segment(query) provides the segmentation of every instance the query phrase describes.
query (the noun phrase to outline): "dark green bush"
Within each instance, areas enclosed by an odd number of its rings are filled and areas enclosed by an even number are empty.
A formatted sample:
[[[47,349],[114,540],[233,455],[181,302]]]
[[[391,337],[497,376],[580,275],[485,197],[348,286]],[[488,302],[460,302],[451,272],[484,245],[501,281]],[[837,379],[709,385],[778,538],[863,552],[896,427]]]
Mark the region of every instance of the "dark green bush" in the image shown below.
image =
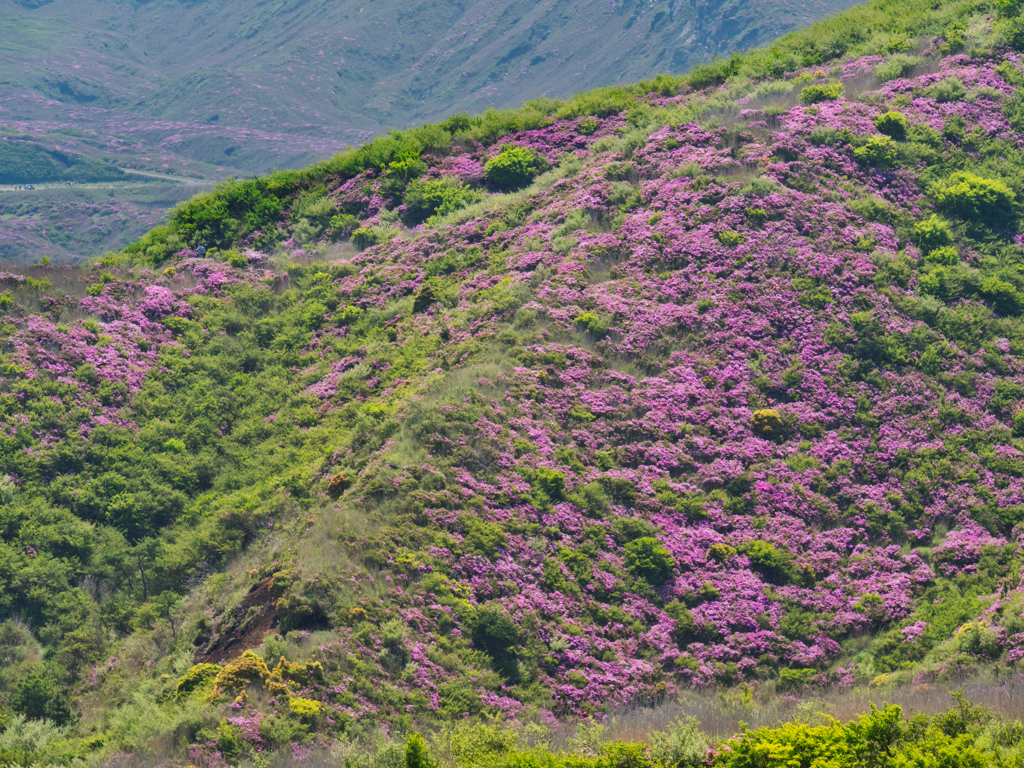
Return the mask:
[[[471,638],[476,646],[493,657],[498,657],[508,653],[516,646],[519,640],[519,635],[516,626],[509,617],[497,610],[484,608],[476,612],[471,621]]]
[[[661,584],[671,576],[675,567],[675,561],[671,554],[660,542],[657,538],[646,536],[628,542],[625,546],[626,556],[625,561],[627,568],[635,575],[646,580],[650,584],[656,586]]]
[[[897,111],[889,111],[881,115],[875,117],[873,122],[876,129],[882,134],[890,137],[896,141],[903,141],[907,135],[907,121],[903,114]]]
[[[67,697],[57,689],[53,681],[39,672],[32,672],[19,683],[12,699],[11,706],[14,712],[23,715],[29,719],[37,720],[48,719],[60,727],[76,719],[69,705]]]
[[[485,176],[488,182],[501,191],[514,191],[529,185],[537,175],[550,167],[548,163],[531,150],[510,144],[503,147],[499,155],[488,162],[485,167]]]

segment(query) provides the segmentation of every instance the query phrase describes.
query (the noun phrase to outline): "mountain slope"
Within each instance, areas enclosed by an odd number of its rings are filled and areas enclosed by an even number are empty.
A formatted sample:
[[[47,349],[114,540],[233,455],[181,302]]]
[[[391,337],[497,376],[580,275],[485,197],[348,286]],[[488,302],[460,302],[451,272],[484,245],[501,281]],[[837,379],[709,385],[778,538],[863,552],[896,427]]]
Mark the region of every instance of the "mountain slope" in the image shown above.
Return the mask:
[[[178,208],[170,223],[90,270],[38,266],[3,275],[3,356],[0,527],[0,640],[11,663],[0,690],[11,724],[0,736],[42,762],[130,760],[125,753],[198,765],[297,759],[333,746],[331,760],[401,765],[395,742],[372,735],[440,728],[433,745],[454,765],[550,763],[551,755],[515,752],[514,744],[557,745],[559,722],[735,685],[718,700],[732,728],[831,690],[911,698],[916,689],[1014,665],[1024,656],[1019,544],[1024,503],[1024,285],[1020,236],[1024,63],[1019,8],[924,2],[872,2],[744,56],[669,78],[407,130],[309,168],[225,185]],[[563,761],[590,766],[743,765],[731,752],[674,758],[655,733],[650,747],[602,751],[584,731]],[[939,735],[891,710],[868,717],[893,738],[964,739],[941,749],[968,751],[984,718],[963,701]],[[1021,743],[1010,725],[985,737],[989,765]],[[408,768],[423,764],[411,738]]]

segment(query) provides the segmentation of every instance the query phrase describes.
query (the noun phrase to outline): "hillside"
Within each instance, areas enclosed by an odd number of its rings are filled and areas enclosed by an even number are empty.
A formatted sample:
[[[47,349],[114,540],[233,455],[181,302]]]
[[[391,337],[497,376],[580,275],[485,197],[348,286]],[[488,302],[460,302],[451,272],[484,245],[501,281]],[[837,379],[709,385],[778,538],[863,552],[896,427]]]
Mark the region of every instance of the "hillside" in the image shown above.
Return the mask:
[[[177,207],[169,223],[86,269],[42,264],[1,273],[0,446],[0,605],[0,760],[35,764],[253,766],[292,763],[426,768],[431,765],[584,768],[1020,765],[1023,730],[1018,706],[1024,623],[1020,544],[1024,509],[1024,257],[1019,226],[1024,188],[1024,8],[1011,0],[875,0],[748,53],[671,76],[397,132],[308,168],[228,183]],[[989,711],[956,694],[950,711],[944,691],[963,684]]]

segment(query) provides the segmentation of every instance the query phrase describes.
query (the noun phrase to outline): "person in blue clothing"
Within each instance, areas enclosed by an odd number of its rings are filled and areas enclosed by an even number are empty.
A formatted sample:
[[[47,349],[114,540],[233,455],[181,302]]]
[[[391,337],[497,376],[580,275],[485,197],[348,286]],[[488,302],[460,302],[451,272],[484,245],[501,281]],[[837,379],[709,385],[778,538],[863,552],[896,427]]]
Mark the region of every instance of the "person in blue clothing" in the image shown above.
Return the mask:
[[[197,255],[201,257],[206,255],[206,248],[201,245],[197,247],[196,251]]]

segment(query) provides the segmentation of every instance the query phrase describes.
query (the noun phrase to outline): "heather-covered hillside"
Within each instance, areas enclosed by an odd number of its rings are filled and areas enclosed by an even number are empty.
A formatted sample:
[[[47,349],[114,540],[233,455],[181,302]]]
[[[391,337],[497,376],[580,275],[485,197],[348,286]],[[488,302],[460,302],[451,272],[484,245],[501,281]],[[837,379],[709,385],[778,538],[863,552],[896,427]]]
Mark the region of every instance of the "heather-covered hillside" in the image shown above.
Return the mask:
[[[169,224],[85,270],[43,265],[4,273],[0,469],[1,629],[0,752],[24,763],[227,765],[298,761],[418,768],[435,763],[626,767],[820,765],[852,766],[1019,765],[1022,728],[1016,706],[1024,633],[1019,551],[1024,510],[1024,259],[1019,232],[1024,132],[1024,9],[1013,2],[921,2],[873,2],[759,50],[673,77],[396,133],[313,167],[225,185],[178,207]],[[959,697],[948,713],[944,691],[967,681],[992,711]],[[642,726],[622,727],[627,707],[654,707]]]

